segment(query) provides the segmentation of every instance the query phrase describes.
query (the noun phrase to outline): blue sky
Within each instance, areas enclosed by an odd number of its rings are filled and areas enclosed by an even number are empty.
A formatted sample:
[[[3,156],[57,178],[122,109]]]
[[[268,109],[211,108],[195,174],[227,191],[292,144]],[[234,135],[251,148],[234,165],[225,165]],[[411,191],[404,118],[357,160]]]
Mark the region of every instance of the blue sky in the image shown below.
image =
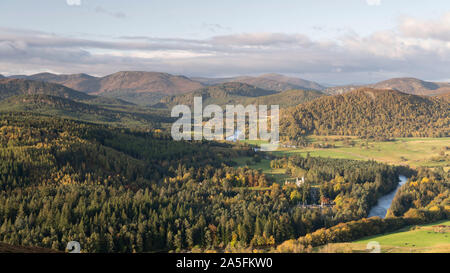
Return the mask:
[[[366,0],[311,0],[307,1],[291,0],[229,0],[225,1],[213,0],[152,0],[148,1],[136,0],[82,0],[80,5],[68,5],[66,0],[1,0],[0,5],[1,13],[0,26],[40,30],[51,32],[73,34],[87,33],[95,35],[106,35],[110,36],[135,35],[189,38],[187,37],[206,38],[217,33],[266,32],[304,33],[313,37],[323,37],[323,35],[338,35],[344,31],[354,31],[360,34],[369,34],[374,31],[395,27],[399,18],[406,15],[421,18],[434,18],[450,7],[447,0],[433,0],[426,3],[422,0],[383,0],[380,5],[368,5]],[[111,14],[97,12],[99,7]]]
[[[326,83],[349,83],[372,82],[390,77],[411,76],[432,80],[448,80],[450,52],[448,33],[450,29],[450,2],[443,0],[424,1],[420,0],[317,0],[313,1],[285,0],[229,0],[225,1],[205,0],[156,0],[146,1],[130,0],[126,1],[112,0],[1,0],[0,5],[0,74],[32,73],[46,71],[61,73],[77,73],[81,72],[102,75],[121,70],[137,70],[160,71],[191,76],[208,76],[213,77],[274,72],[298,76]]]

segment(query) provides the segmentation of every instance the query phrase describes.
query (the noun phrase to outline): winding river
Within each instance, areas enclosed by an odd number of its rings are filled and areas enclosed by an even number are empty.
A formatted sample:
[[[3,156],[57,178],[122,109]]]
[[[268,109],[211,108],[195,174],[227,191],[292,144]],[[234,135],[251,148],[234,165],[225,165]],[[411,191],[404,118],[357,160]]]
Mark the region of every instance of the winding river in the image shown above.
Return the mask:
[[[371,209],[371,210],[368,217],[371,217],[378,216],[384,219],[387,213],[387,212],[390,207],[394,197],[397,192],[401,186],[405,184],[407,182],[407,178],[404,176],[399,176],[400,182],[396,189],[390,193],[386,195],[381,197],[378,201],[377,205]]]

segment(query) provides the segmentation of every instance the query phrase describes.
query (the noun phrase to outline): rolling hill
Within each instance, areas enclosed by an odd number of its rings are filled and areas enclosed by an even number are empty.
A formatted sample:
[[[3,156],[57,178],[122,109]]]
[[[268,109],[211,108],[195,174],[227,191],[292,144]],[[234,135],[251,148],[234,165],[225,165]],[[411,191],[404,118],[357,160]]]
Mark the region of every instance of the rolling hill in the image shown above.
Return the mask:
[[[378,89],[391,89],[400,91],[405,93],[417,95],[435,95],[440,94],[443,92],[450,91],[450,84],[446,83],[441,83],[429,82],[421,80],[414,78],[396,78],[384,81],[369,86]]]
[[[248,105],[252,104],[263,105],[271,105],[276,104],[283,108],[300,104],[304,102],[309,101],[324,95],[324,94],[318,91],[310,90],[290,90],[282,92],[278,92],[269,90],[261,89],[247,84],[232,82],[206,87],[191,93],[163,98],[160,102],[167,107],[170,107],[176,104],[183,104],[192,106],[194,96],[202,96],[204,105],[215,104],[222,106],[229,104],[237,104]]]
[[[132,71],[124,71],[101,77],[96,77],[85,74],[62,75],[58,75],[50,73],[41,73],[29,76],[21,75],[11,76],[10,78],[27,80],[40,81],[60,84],[75,90],[87,93],[125,100],[133,103],[145,105],[157,103],[164,96],[191,92],[204,86],[200,83],[183,76],[177,76],[165,73]]]
[[[142,109],[130,103],[117,99],[89,95],[85,93],[73,90],[61,85],[53,83],[20,79],[2,79],[0,82],[0,112],[29,112],[49,115],[97,123],[106,123],[129,127],[137,126],[146,128],[156,126],[161,122],[166,123],[172,121],[163,112],[150,109]]]
[[[165,73],[151,72],[136,72],[120,72],[101,78],[100,83],[100,88],[94,92],[98,94],[116,91],[131,91],[137,93],[159,93],[168,95],[186,93],[196,90],[204,86],[203,85],[188,78],[183,76],[176,76]]]
[[[153,72],[129,71],[124,71],[101,77],[95,77],[85,74],[61,75],[46,73],[42,73],[29,76],[19,75],[9,77],[12,78],[57,83],[78,91],[89,93],[101,94],[106,92],[123,91],[139,93],[147,93],[176,94],[189,92],[203,87],[203,85],[188,78],[183,76],[177,76],[165,73]]]
[[[317,83],[310,81],[304,80],[299,78],[289,77],[283,75],[277,74],[271,73],[273,74],[266,74],[256,77],[246,76],[227,78],[193,78],[193,79],[208,85],[211,85],[229,82],[237,82],[244,83],[258,87],[263,89],[279,91],[283,91],[295,89],[312,90],[321,90],[326,89]]]
[[[178,104],[193,105],[193,97],[203,97],[203,105],[214,104],[222,105],[231,104],[242,103],[249,98],[271,95],[279,93],[275,91],[262,89],[257,87],[242,83],[232,82],[202,88],[193,92],[186,94],[168,97],[162,99],[161,102],[169,106]]]
[[[27,80],[23,79],[0,79],[0,100],[2,100],[9,97],[21,95],[29,95],[44,94],[49,95],[56,96],[68,99],[81,100],[89,100],[94,98],[94,97],[82,92],[76,91],[61,85],[57,84],[38,81]]]
[[[98,90],[100,86],[99,78],[84,74],[57,75],[50,73],[40,73],[35,75],[27,76],[22,77],[29,80],[49,82],[60,84],[72,89],[79,91],[85,92],[86,93],[90,93],[94,90]]]
[[[383,81],[374,84],[364,85],[350,85],[331,87],[324,90],[325,93],[333,95],[342,94],[366,87],[375,89],[396,90],[405,93],[416,95],[422,95],[433,96],[449,92],[450,90],[450,83],[429,82],[414,78],[395,78]]]
[[[95,96],[91,95],[71,89],[59,84],[40,81],[20,79],[0,79],[0,100],[15,96],[28,95],[39,95],[37,94],[54,96],[93,104],[129,106],[133,104],[119,99]]]
[[[35,94],[33,95],[23,95],[10,97],[0,101],[0,112],[9,112],[22,113],[27,112],[47,115],[94,123],[115,125],[123,127],[131,127],[150,128],[161,127],[160,123],[168,123],[173,121],[161,113],[154,111],[141,111],[132,107],[110,107],[88,103],[80,102],[56,96],[41,94]]]
[[[393,90],[380,90],[364,88],[342,95],[329,96],[319,98],[311,102],[287,109],[282,112],[282,117],[280,121],[280,130],[285,140],[296,140],[303,136],[312,134],[321,135],[346,135],[376,137],[382,136],[389,137],[419,137],[437,136],[441,137],[450,135],[450,104],[440,99],[406,94]]]

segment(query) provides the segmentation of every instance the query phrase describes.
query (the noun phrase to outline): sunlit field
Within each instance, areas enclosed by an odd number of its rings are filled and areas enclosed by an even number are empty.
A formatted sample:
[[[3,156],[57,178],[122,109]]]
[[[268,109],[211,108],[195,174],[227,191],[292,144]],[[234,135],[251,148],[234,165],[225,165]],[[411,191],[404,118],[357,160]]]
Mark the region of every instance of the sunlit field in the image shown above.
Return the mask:
[[[273,154],[278,155],[289,155],[296,154],[316,156],[345,159],[364,160],[374,160],[391,164],[402,165],[408,165],[414,167],[422,166],[429,167],[443,167],[448,170],[450,166],[450,138],[398,138],[392,141],[382,142],[378,141],[364,140],[357,138],[351,138],[352,145],[343,142],[343,137],[328,137],[316,136],[309,139],[311,145],[324,145],[328,144],[333,146],[330,148],[310,147],[294,149],[290,148],[281,148]]]
[[[421,226],[414,226],[406,228],[396,232],[364,238],[360,240],[350,243],[331,244],[325,247],[326,249],[335,251],[336,252],[367,252],[366,247],[369,242],[378,242],[381,247],[381,252],[390,253],[426,253],[441,252],[450,253],[450,221],[447,220]]]

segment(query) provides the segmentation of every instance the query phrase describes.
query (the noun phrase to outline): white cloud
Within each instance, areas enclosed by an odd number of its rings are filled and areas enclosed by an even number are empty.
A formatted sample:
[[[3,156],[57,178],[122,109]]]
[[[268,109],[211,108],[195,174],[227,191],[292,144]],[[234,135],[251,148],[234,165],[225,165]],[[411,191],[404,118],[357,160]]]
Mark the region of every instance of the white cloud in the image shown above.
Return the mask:
[[[66,3],[70,6],[80,6],[81,4],[81,0],[66,0]]]
[[[366,0],[366,3],[371,6],[377,6],[381,5],[381,0]]]
[[[126,16],[127,15],[123,12],[112,12],[100,6],[98,6],[95,8],[95,12],[104,14],[117,18],[125,18]]]
[[[189,39],[146,37],[130,37],[89,39],[84,37],[68,37],[44,32],[27,30],[0,28],[0,71],[8,71],[4,74],[17,74],[25,68],[30,71],[49,70],[65,73],[86,73],[102,75],[122,70],[132,70],[159,71],[190,76],[230,76],[242,74],[257,74],[271,72],[300,75],[312,80],[337,83],[345,83],[359,81],[376,81],[391,77],[410,76],[426,79],[446,79],[450,73],[450,42],[448,24],[444,24],[450,16],[446,14],[443,18],[427,21],[416,21],[410,18],[400,21],[397,29],[377,32],[367,36],[361,36],[354,33],[332,40],[314,40],[305,35],[280,33],[246,33],[216,36],[206,39]]]
[[[450,12],[441,17],[434,20],[421,20],[414,18],[410,17],[406,17],[402,19],[399,27],[401,32],[406,36],[415,38],[426,39],[432,39],[446,41],[450,41]]]

